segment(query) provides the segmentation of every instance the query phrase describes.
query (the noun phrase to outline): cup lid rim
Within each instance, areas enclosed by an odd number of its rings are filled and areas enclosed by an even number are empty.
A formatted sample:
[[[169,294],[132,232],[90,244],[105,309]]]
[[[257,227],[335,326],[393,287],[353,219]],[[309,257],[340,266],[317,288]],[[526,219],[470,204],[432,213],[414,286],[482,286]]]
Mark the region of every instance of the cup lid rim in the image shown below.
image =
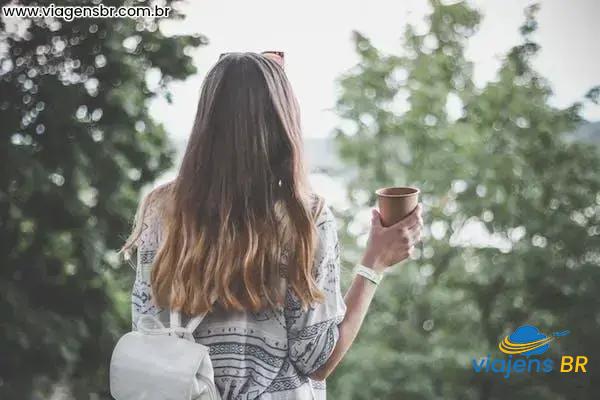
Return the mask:
[[[415,195],[417,195],[420,193],[420,189],[410,186],[394,186],[390,187],[386,187],[378,189],[375,192],[378,196],[383,197],[407,197]],[[382,193],[385,191],[391,189],[408,189],[413,191],[409,193],[399,194],[392,194]]]

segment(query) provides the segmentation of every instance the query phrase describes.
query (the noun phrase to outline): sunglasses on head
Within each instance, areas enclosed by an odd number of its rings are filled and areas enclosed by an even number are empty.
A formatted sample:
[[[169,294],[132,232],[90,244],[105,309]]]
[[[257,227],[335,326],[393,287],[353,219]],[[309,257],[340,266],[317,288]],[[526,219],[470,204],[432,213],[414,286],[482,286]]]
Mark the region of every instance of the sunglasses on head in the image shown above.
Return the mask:
[[[260,53],[260,54],[274,61],[278,64],[283,68],[284,66],[284,52],[282,51],[264,51]],[[219,60],[223,58],[225,56],[229,54],[233,54],[230,52],[226,52],[228,53],[222,53],[219,58]]]

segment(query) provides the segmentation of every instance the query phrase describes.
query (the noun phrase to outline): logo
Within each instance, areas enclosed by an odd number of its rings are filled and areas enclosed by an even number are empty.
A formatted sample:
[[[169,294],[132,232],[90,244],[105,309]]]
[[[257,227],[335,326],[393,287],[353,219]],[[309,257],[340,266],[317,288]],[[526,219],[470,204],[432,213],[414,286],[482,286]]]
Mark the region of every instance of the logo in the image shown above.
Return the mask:
[[[541,356],[549,350],[551,343],[559,338],[571,334],[568,330],[558,331],[549,336],[543,333],[537,328],[531,325],[523,325],[499,342],[498,349],[508,357],[500,358],[493,358],[489,355],[480,359],[473,359],[471,364],[475,373],[494,373],[501,374],[507,379],[514,373],[551,373],[554,369],[555,361],[550,358],[541,359],[535,356]],[[587,373],[586,366],[588,362],[588,356],[579,356],[563,355],[560,360],[560,373]]]
[[[504,353],[510,355],[520,354],[525,356],[540,355],[544,353],[549,349],[550,343],[556,339],[556,338],[568,335],[570,332],[567,330],[559,332],[553,333],[552,336],[547,336],[539,331],[536,327],[529,325],[525,325],[518,328],[510,335],[505,337],[499,344],[499,349]]]

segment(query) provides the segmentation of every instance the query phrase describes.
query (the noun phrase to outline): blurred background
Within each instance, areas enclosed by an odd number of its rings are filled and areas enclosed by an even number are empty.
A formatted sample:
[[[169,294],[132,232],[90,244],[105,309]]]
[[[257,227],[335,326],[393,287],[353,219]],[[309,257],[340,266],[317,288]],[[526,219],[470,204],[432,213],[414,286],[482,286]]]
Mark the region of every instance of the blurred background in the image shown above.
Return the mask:
[[[596,0],[551,1],[499,0],[461,1],[439,0],[311,2],[103,1],[103,5],[170,5],[176,12],[167,20],[92,19],[60,20],[0,19],[0,399],[108,399],[108,363],[114,342],[130,327],[129,294],[134,272],[115,252],[126,238],[140,195],[175,176],[191,127],[203,77],[222,51],[285,50],[286,70],[302,107],[306,154],[315,190],[326,198],[338,216],[347,283],[365,241],[374,188],[393,185],[420,186],[426,215],[426,238],[411,260],[392,270],[381,287],[356,343],[327,384],[330,399],[596,399],[600,394],[600,297],[600,86],[599,25],[600,5]],[[526,322],[546,333],[567,329],[572,333],[553,344],[547,356],[557,361],[562,354],[589,356],[587,374],[513,374],[508,380],[499,374],[474,373],[471,360],[499,356],[498,341]],[[55,1],[55,5],[94,5],[101,1]],[[50,1],[4,1],[0,4],[48,5]]]

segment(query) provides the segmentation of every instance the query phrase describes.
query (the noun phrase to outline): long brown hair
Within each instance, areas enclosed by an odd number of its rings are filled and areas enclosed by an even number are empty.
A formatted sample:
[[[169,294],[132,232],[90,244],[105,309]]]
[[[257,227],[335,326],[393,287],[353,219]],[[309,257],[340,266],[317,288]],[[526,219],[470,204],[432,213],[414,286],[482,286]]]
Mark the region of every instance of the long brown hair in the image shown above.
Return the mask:
[[[210,71],[204,80],[195,120],[179,173],[173,183],[160,189],[162,210],[163,239],[154,263],[151,280],[155,301],[159,306],[177,309],[191,315],[212,310],[211,298],[216,298],[225,309],[254,311],[281,306],[285,298],[281,277],[285,271],[288,286],[305,306],[323,298],[314,281],[312,270],[316,233],[311,214],[311,194],[303,165],[301,132],[298,103],[282,67],[269,58],[253,53],[231,53],[221,59]],[[131,248],[139,234],[135,229],[123,249]],[[143,218],[145,206],[141,206],[137,219]]]

